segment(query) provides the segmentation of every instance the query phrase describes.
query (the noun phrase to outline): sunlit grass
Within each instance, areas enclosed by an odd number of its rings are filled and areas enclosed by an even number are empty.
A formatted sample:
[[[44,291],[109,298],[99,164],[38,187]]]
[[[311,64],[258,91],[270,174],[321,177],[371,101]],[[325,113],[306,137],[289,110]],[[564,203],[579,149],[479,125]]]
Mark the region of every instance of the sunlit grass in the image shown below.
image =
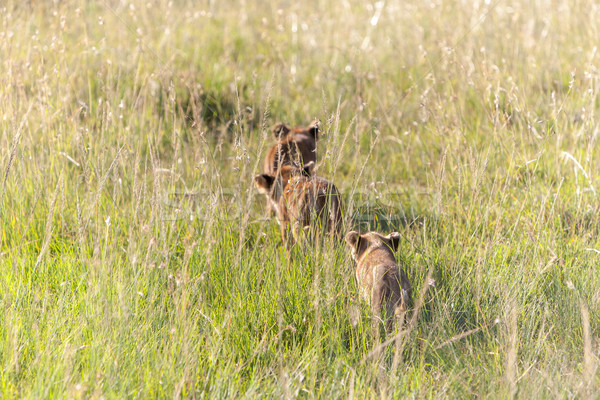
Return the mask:
[[[302,397],[341,398],[420,397],[590,397],[597,391],[599,302],[598,180],[598,24],[600,8],[591,2],[406,2],[312,1],[283,7],[273,2],[155,2],[70,1],[45,4],[10,2],[0,8],[0,398]],[[266,218],[264,199],[252,186],[278,121],[304,126],[317,117],[321,122],[317,173],[333,181],[343,194],[346,228],[402,233],[397,259],[411,279],[417,305],[399,337],[372,330],[369,307],[359,301],[352,262],[344,244],[297,248],[290,261],[284,251],[276,222]],[[435,286],[425,284],[430,273]]]

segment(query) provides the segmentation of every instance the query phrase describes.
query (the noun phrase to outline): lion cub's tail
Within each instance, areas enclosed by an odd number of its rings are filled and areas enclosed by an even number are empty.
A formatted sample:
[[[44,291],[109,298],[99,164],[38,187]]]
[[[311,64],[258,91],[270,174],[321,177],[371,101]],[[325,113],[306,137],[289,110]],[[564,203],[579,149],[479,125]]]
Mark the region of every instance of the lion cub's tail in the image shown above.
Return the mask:
[[[409,308],[410,292],[403,288],[401,291],[401,299],[400,303],[393,308],[393,318],[390,319],[390,324],[394,324],[397,329],[401,328],[404,324],[406,315]]]

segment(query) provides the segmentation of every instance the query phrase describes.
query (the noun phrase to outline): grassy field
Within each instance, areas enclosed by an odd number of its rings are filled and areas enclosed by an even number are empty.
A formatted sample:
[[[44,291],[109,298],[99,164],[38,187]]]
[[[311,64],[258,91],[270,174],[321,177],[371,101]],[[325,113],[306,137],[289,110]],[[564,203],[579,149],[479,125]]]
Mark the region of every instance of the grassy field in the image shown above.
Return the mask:
[[[347,398],[594,398],[599,390],[600,307],[599,174],[600,7],[592,1],[503,0],[450,2],[413,0],[405,1],[102,1],[25,2],[9,0],[0,9],[0,398]],[[321,120],[318,174],[334,181],[343,194],[346,229],[397,231],[403,235],[397,258],[413,283],[415,304],[410,323],[396,335],[371,330],[369,307],[358,300],[353,264],[346,245],[300,247],[288,261],[275,222],[265,216],[265,199],[254,189],[252,177],[261,172],[264,153],[273,142],[271,128],[278,120],[302,126],[316,118]]]

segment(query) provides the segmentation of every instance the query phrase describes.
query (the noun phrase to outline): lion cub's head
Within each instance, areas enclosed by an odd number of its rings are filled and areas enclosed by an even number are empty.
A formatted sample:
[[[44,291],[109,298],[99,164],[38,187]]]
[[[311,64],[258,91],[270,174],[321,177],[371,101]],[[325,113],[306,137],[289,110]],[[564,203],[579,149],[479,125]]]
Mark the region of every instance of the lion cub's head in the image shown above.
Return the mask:
[[[273,128],[273,133],[276,139],[281,140],[285,139],[290,133],[297,135],[305,135],[313,138],[315,141],[318,140],[318,136],[320,127],[320,121],[316,118],[311,124],[306,127],[295,127],[293,128],[286,124],[281,122],[276,124]]]
[[[357,231],[351,231],[346,235],[345,239],[351,250],[353,258],[357,263],[361,261],[376,249],[381,251],[372,254],[378,258],[384,258],[391,257],[392,261],[395,258],[394,254],[398,248],[400,240],[400,234],[397,232],[390,233],[389,235],[385,236],[377,232],[371,232],[360,235]],[[377,260],[381,262],[385,260]]]
[[[259,192],[264,194],[274,203],[278,202],[282,194],[284,189],[290,180],[296,177],[310,177],[313,172],[315,164],[312,160],[302,168],[294,165],[285,165],[278,169],[274,175],[268,174],[262,174],[255,176],[254,181]]]

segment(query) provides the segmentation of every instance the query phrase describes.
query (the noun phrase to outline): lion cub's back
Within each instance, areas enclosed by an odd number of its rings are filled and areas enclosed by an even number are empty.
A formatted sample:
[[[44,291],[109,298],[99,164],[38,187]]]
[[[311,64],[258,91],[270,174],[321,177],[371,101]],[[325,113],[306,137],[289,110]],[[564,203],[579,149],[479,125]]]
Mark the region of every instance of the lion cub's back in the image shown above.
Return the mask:
[[[317,215],[321,220],[325,217],[336,225],[341,224],[341,196],[336,186],[331,182],[325,179],[316,177],[309,178],[303,177],[295,177],[289,182],[284,191],[283,199],[286,203],[290,219],[303,221],[303,226],[308,226],[314,215]]]

